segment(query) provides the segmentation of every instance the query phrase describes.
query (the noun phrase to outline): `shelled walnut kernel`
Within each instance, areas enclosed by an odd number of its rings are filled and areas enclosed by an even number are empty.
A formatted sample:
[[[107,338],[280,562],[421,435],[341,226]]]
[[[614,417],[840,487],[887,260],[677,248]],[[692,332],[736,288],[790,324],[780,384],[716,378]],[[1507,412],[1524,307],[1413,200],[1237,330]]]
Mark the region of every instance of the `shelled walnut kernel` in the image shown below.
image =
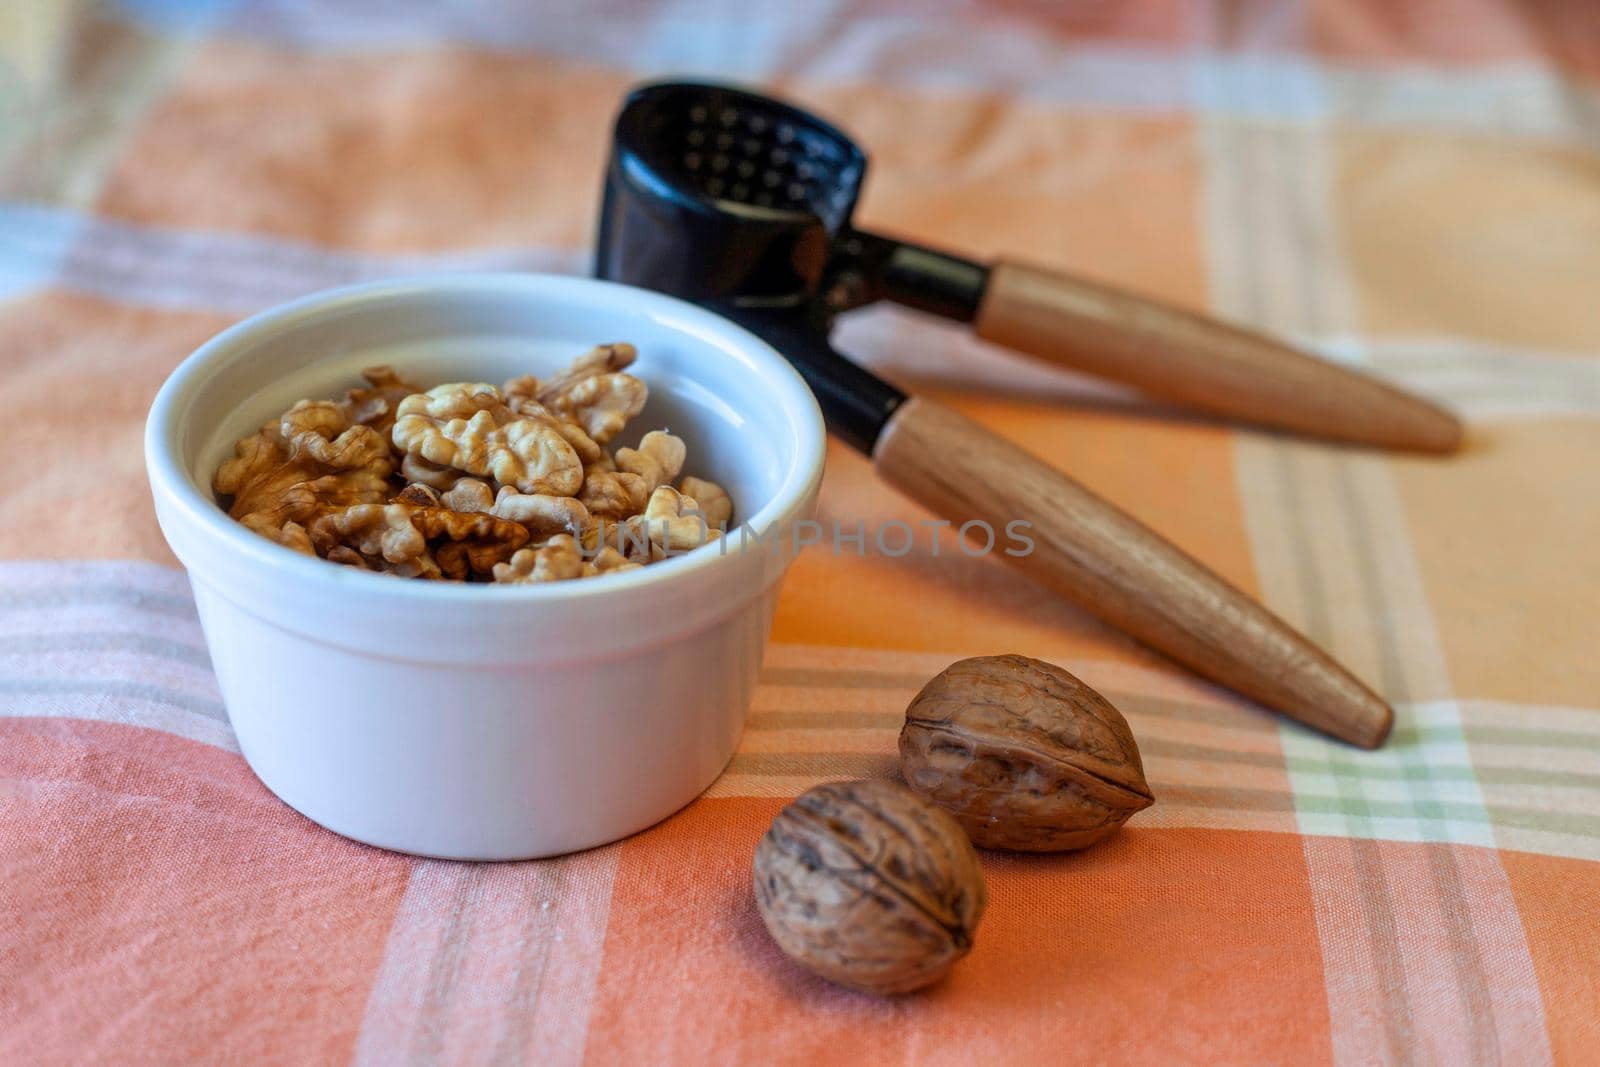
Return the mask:
[[[684,442],[664,430],[649,431],[634,448],[604,449],[645,406],[649,388],[626,370],[637,355],[631,344],[600,345],[548,380],[515,377],[502,388],[476,381],[416,386],[385,365],[364,370],[367,385],[347,390],[339,400],[302,400],[238,444],[214,475],[213,488],[230,515],[255,532],[301,553],[398,576],[521,584],[584,577],[631,569],[707,543],[732,519],[728,494],[714,483],[689,475],[673,490],[687,458]]]

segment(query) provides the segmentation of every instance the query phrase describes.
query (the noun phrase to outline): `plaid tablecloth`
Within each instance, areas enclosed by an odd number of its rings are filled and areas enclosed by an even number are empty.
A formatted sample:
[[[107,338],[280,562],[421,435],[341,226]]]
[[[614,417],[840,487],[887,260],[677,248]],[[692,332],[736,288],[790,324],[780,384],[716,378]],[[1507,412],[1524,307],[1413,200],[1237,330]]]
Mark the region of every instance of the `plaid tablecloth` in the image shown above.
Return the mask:
[[[3,375],[0,607],[0,1062],[1083,1062],[1594,1063],[1600,1046],[1600,5],[1492,0],[918,4],[905,0],[527,3],[131,1],[0,5],[0,371]],[[766,84],[834,115],[874,151],[864,222],[977,254],[1016,252],[1273,330],[1457,405],[1474,423],[1471,449],[1448,462],[1387,456],[1233,430],[1007,356],[944,326],[885,308],[853,317],[840,341],[887,374],[943,398],[1072,472],[1179,541],[1327,645],[1397,703],[1400,724],[1383,752],[1363,753],[1325,741],[1193,680],[992,562],[922,545],[905,559],[805,554],[789,577],[755,708],[737,758],[707,795],[670,821],[620,844],[560,860],[491,866],[418,861],[344,842],[277,803],[238,757],[181,575],[154,525],[140,457],[140,425],[156,385],[194,345],[244,313],[328,285],[427,268],[584,269],[612,109],[631,81],[675,72]],[[926,996],[880,1001],[832,988],[786,964],[763,934],[748,888],[751,850],[783,799],[829,776],[890,775],[899,713],[920,682],[958,655],[1016,651],[1060,661],[1119,702],[1138,735],[1158,804],[1107,845],[1065,856],[984,856],[993,899],[973,954]],[[923,519],[847,449],[831,449],[823,519]]]

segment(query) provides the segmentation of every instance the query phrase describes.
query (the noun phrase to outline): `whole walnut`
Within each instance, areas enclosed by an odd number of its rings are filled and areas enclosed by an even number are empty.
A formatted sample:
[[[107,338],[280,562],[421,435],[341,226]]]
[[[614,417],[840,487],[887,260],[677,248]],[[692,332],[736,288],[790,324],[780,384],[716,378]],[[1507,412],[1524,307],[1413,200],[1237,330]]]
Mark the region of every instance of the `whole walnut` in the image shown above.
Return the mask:
[[[1026,851],[1054,851],[1085,847],[1115,832],[1132,815],[1153,803],[1134,738],[1124,717],[1097,692],[1063,669],[1019,654],[959,660],[929,682],[908,707],[899,740],[902,773],[912,789],[949,811],[980,847]]]
[[[818,975],[854,989],[881,994],[909,992],[937,981],[969,950],[986,902],[986,889],[975,851],[954,819],[899,784],[886,781],[852,781],[823,784],[802,795],[781,811],[756,850],[753,867],[756,899],[768,931],[786,955]]]

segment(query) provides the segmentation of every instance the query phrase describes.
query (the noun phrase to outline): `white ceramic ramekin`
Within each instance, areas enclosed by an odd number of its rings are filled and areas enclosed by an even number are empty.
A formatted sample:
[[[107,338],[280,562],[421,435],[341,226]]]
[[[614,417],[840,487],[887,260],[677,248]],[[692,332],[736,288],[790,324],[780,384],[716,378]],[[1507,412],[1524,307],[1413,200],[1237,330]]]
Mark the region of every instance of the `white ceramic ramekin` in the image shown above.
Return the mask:
[[[224,701],[246,760],[272,792],[316,822],[363,842],[427,856],[469,859],[533,858],[599,845],[652,825],[690,801],[714,780],[734,752],[756,679],[780,581],[792,557],[793,527],[813,511],[823,466],[824,428],[815,400],[794,370],[770,346],[718,316],[655,293],[579,278],[505,274],[426,276],[331,291],[254,316],[206,343],[177,368],[156,397],[146,428],[146,462],[161,528],[189,575]],[[422,384],[550,372],[596,343],[620,340],[639,347],[636,373],[651,385],[651,402],[618,444],[663,426],[686,438],[690,472],[722,483],[760,543],[740,536],[632,572],[524,588],[408,581],[298,555],[250,532],[220,511],[209,488],[212,473],[234,443],[299,398],[335,396],[367,365],[387,362]]]

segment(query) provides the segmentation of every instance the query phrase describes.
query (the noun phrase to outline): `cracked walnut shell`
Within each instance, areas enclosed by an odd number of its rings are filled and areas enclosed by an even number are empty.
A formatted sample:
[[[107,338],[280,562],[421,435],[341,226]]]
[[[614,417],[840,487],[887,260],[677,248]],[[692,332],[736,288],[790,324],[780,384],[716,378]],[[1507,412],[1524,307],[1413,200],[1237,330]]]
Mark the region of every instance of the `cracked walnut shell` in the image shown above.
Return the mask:
[[[910,787],[951,813],[978,846],[1023,851],[1052,851],[1082,848],[1114,833],[1131,816],[1153,803],[1135,741],[1123,715],[1097,692],[1060,667],[1016,654],[960,660],[931,680],[909,705],[899,740],[902,773]]]
[[[770,935],[787,955],[821,977],[858,990],[882,994],[909,992],[935,982],[969,951],[988,896],[977,856],[963,831],[950,816],[895,782],[867,780],[823,784],[812,789],[781,810],[757,848],[752,869],[757,906]]]

